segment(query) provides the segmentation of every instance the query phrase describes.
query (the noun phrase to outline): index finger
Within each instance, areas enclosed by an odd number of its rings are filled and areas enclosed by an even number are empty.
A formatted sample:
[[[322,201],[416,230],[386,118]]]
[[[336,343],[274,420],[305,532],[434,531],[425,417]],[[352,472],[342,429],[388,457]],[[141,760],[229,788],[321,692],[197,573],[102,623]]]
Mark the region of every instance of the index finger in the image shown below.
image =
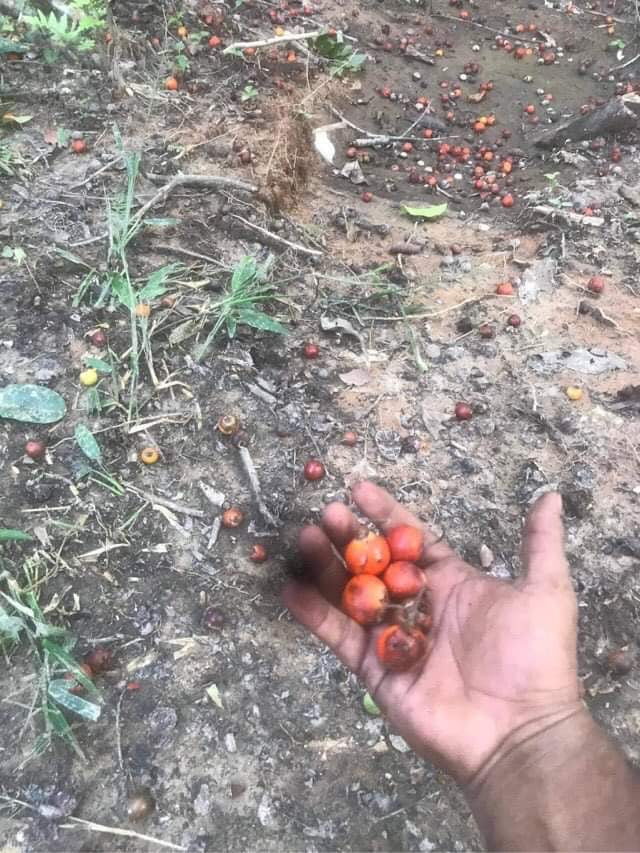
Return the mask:
[[[401,525],[406,525],[421,529],[424,537],[423,554],[419,563],[426,566],[455,556],[455,552],[419,519],[395,500],[388,492],[369,481],[364,481],[354,486],[352,490],[354,501],[363,513],[370,519],[386,534],[392,529]]]

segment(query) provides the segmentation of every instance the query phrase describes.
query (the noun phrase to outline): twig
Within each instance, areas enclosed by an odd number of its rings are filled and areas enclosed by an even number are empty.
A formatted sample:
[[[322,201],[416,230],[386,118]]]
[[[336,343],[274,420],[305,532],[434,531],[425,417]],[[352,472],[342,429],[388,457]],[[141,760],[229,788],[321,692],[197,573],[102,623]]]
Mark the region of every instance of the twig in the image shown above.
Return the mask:
[[[76,189],[89,183],[95,178],[105,171],[112,167],[122,159],[120,155],[119,156],[108,162],[99,169],[81,181],[68,187],[67,190],[71,190]]]
[[[236,214],[230,214],[231,217],[241,222],[250,228],[262,234],[277,243],[292,249],[303,254],[314,257],[322,256],[322,252],[318,250],[310,249],[304,246],[289,241],[284,238],[277,235],[258,225],[251,222]]]
[[[278,527],[278,522],[267,507],[262,496],[262,492],[260,484],[253,460],[247,447],[239,446],[239,456],[257,502],[258,508],[264,520],[275,527]]]
[[[221,519],[219,515],[213,521],[209,537],[206,548],[209,552],[215,545],[218,539],[219,534],[221,527]]]
[[[322,29],[300,34],[288,33],[281,36],[275,36],[267,39],[247,42],[237,42],[230,45],[224,49],[223,54],[227,54],[236,50],[243,50],[246,48],[258,48],[280,43],[306,40],[316,38],[326,33],[326,29]]]
[[[184,186],[226,187],[254,193],[258,190],[255,185],[233,178],[216,175],[179,174],[175,176],[167,183],[146,203],[140,208],[132,219],[131,224],[132,229],[138,225],[150,208],[161,202],[165,201],[169,194],[177,187]],[[156,179],[160,176],[149,175],[150,180]]]
[[[169,246],[159,247],[167,252],[181,254],[191,258],[198,259],[222,268],[228,270],[229,268],[219,261],[206,255],[188,250],[181,247]]]
[[[120,722],[120,715],[123,698],[126,691],[126,687],[124,687],[121,692],[117,703],[116,710],[115,724],[116,732],[116,743],[119,767],[121,771],[124,771],[124,767],[121,743]]]
[[[533,211],[553,220],[557,218],[568,224],[577,226],[581,225],[599,227],[605,223],[603,217],[589,216],[568,210],[564,210],[547,205],[539,205],[533,208]]]
[[[402,316],[394,316],[386,317],[382,316],[370,317],[363,317],[362,319],[367,322],[372,320],[379,321],[396,321],[408,319],[436,319],[449,313],[465,306],[465,305],[481,301],[488,298],[492,298],[497,295],[490,293],[482,296],[469,298],[449,307],[436,312],[430,312],[410,314],[406,314]]]
[[[362,138],[357,138],[352,140],[352,145],[356,147],[373,147],[377,145],[381,145],[388,144],[395,141],[405,141],[425,143],[440,143],[447,140],[460,138],[460,135],[440,136],[428,140],[422,137],[414,137],[406,135],[400,136],[393,136],[381,135]]]
[[[612,73],[623,69],[635,63],[640,57],[640,53],[639,53],[631,59],[620,65],[610,68],[608,73]]]
[[[198,518],[202,518],[206,515],[202,510],[196,509],[163,497],[160,497],[144,490],[139,489],[127,483],[126,485],[127,490],[143,498],[150,503],[162,506],[173,511]]]

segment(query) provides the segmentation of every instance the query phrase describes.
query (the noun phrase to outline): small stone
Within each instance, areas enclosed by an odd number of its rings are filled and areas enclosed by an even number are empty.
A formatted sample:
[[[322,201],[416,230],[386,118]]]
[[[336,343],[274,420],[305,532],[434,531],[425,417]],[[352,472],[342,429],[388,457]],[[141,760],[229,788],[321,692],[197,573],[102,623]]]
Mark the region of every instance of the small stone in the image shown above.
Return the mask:
[[[394,749],[401,753],[406,753],[411,751],[411,748],[401,736],[392,734],[388,736],[391,744]]]
[[[227,733],[224,738],[225,746],[229,753],[236,753],[237,749],[235,738],[232,733]]]
[[[492,564],[494,560],[494,555],[490,548],[483,543],[480,547],[479,552],[479,557],[480,563],[483,569],[488,569]]]
[[[630,650],[618,648],[610,650],[607,656],[607,668],[615,675],[621,676],[629,673],[633,666],[633,656]]]
[[[232,799],[237,799],[245,793],[246,789],[246,785],[241,782],[236,781],[230,783],[230,795]]]
[[[441,349],[438,345],[434,344],[427,344],[424,348],[424,352],[425,356],[431,359],[436,359],[440,357],[441,353]]]

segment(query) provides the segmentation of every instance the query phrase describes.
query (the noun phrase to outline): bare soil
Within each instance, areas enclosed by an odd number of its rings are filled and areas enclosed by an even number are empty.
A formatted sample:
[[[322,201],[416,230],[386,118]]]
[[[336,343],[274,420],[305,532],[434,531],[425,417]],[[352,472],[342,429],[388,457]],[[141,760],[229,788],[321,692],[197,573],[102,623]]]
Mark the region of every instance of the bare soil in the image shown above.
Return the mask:
[[[34,677],[27,649],[14,649],[0,672],[0,784],[5,797],[0,824],[5,851],[156,850],[158,839],[186,850],[478,850],[482,843],[461,795],[443,773],[413,756],[382,720],[365,714],[362,685],[293,623],[278,598],[287,573],[296,568],[295,533],[331,500],[349,501],[349,486],[363,476],[374,478],[448,537],[466,558],[505,579],[518,574],[520,526],[530,501],[544,488],[559,487],[566,498],[568,551],[580,604],[580,672],[591,711],[639,762],[638,668],[618,678],[605,665],[612,647],[637,652],[640,485],[638,215],[627,191],[637,183],[640,164],[635,133],[543,151],[534,145],[540,131],[635,84],[636,64],[613,71],[636,55],[634,4],[614,2],[561,10],[542,3],[463,4],[472,21],[460,20],[458,6],[326,0],[305,17],[263,2],[239,3],[216,28],[225,43],[272,37],[280,14],[284,28],[340,27],[368,57],[362,73],[332,79],[313,55],[236,57],[200,45],[174,93],[163,88],[176,57],[175,12],[192,32],[202,28],[203,4],[115,4],[113,42],[81,60],[67,56],[48,66],[39,55],[3,63],[2,89],[31,120],[10,137],[23,162],[0,186],[2,245],[24,248],[26,260],[0,259],[0,382],[40,382],[64,395],[69,415],[51,429],[0,420],[1,525],[31,532],[36,545],[4,548],[17,564],[36,547],[52,559],[41,602],[78,638],[78,657],[99,645],[112,649],[115,663],[98,681],[105,707],[98,723],[73,723],[86,763],[58,741],[41,757],[31,755],[41,721],[28,717]],[[154,381],[143,361],[139,419],[127,423],[125,407],[88,415],[78,378],[84,354],[98,355],[85,334],[102,325],[126,374],[130,317],[108,300],[95,307],[108,269],[106,200],[116,198],[126,183],[112,126],[143,159],[136,199],[141,206],[178,171],[256,182],[259,192],[180,186],[148,214],[176,221],[143,229],[129,247],[129,268],[139,278],[173,260],[187,264],[172,308],[152,304]],[[221,335],[202,364],[192,358],[193,340],[170,343],[170,329],[219,291],[244,255],[274,259],[273,275],[284,301],[267,308],[289,325],[287,337],[240,327],[234,342]],[[339,176],[353,140],[377,134],[402,137],[421,114],[415,103],[424,94],[446,129],[402,152],[403,140],[358,149],[366,186]],[[78,453],[72,438],[76,423],[86,423],[100,441],[109,472],[138,490],[118,497],[77,475]],[[471,122],[492,113],[497,123],[482,136],[497,163],[512,157],[512,183],[483,198],[470,176],[478,150]],[[221,414],[240,416],[268,509],[279,522],[275,528],[261,514],[235,444],[214,429]],[[224,506],[240,506],[247,521],[209,545],[217,510],[204,496],[201,483],[224,494]],[[137,824],[127,818],[128,797],[144,786],[154,793],[156,811]],[[496,45],[497,33],[518,45],[517,23],[536,24],[523,37],[534,53],[520,60]],[[401,205],[446,203],[449,210],[436,222],[411,221]],[[83,156],[47,141],[60,127],[83,134],[89,149]],[[332,167],[314,149],[314,129],[342,121],[349,123],[327,132],[336,149]],[[444,137],[473,151],[467,164],[437,158]],[[23,455],[24,441],[36,434],[49,444],[47,461],[35,464]],[[323,459],[328,475],[318,483],[305,483],[301,468],[311,456]],[[447,126],[441,94],[461,85],[454,121]],[[69,253],[96,271],[82,300],[72,304],[85,274]],[[202,615],[213,604],[224,613],[224,626],[210,632]],[[161,449],[160,463],[145,468],[136,454],[148,444]],[[600,226],[571,226],[562,213],[602,217]],[[69,816],[150,837],[101,833]],[[474,407],[471,421],[456,422],[452,409],[462,399]],[[586,289],[591,275],[604,274],[607,286],[599,298]],[[308,362],[300,352],[306,340],[320,343],[320,358]],[[466,100],[490,79],[495,86],[479,105]],[[265,564],[248,559],[256,541],[269,551]],[[515,283],[515,297],[495,296],[497,282]],[[422,247],[418,255],[389,252],[407,241]],[[555,64],[539,64],[539,44],[555,52]],[[347,428],[360,435],[355,448],[340,443]],[[480,73],[460,82],[468,62],[479,62]],[[616,38],[627,43],[622,59],[607,45]],[[566,386],[581,386],[582,400],[569,401]],[[283,245],[282,239],[320,253],[314,256]],[[508,210],[499,201],[507,191],[516,199]],[[523,321],[517,329],[506,323],[514,311]],[[523,109],[535,104],[537,126]],[[205,691],[216,685],[221,707]],[[247,84],[259,94],[242,102]],[[437,189],[422,181],[436,173]]]

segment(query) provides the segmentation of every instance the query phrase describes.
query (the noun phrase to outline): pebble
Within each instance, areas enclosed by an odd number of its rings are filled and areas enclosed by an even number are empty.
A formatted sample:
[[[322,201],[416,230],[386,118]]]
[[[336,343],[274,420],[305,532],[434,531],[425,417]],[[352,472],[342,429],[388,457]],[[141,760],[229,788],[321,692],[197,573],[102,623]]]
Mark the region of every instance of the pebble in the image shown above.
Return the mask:
[[[483,543],[480,547],[479,552],[479,558],[482,568],[487,569],[491,566],[494,560],[494,555],[490,548]]]
[[[237,751],[237,747],[234,735],[231,733],[227,733],[224,738],[225,746],[229,753],[234,753]]]
[[[411,748],[402,737],[398,735],[390,734],[389,736],[389,740],[391,744],[394,749],[401,753],[406,753],[411,751]]]
[[[424,352],[425,356],[431,359],[436,359],[440,357],[441,353],[441,349],[438,345],[434,344],[427,344],[424,348]]]

